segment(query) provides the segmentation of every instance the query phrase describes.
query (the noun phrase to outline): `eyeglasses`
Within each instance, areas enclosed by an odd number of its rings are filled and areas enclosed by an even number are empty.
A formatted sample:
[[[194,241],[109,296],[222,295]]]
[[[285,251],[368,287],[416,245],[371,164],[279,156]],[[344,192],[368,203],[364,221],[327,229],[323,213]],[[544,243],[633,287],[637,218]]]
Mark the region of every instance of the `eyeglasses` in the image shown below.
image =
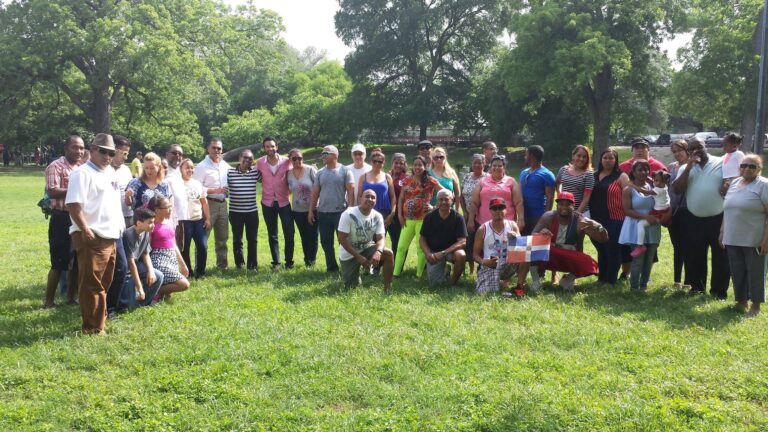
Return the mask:
[[[324,156],[329,156],[333,154],[334,154],[334,153],[326,151],[323,151],[321,154],[321,156],[326,157]]]
[[[169,151],[168,154],[176,156],[184,156],[183,152],[179,151]]]
[[[422,146],[417,149],[420,151],[422,151],[427,150],[427,151],[431,150],[431,147],[429,146]]]
[[[110,157],[114,157],[116,153],[117,152],[109,150],[102,148],[98,148],[98,152],[103,155],[107,155]]]
[[[223,148],[221,147],[211,147],[209,148],[213,150],[214,151],[219,152],[223,151]]]
[[[294,162],[298,161],[302,161],[303,159],[303,157],[301,156],[295,156],[290,159]]]
[[[743,163],[738,166],[742,169],[749,169],[754,170],[758,169],[758,166],[755,164],[749,164]]]
[[[490,208],[491,211],[500,211],[505,210],[506,207],[502,206],[495,206]]]
[[[437,160],[441,160],[445,159],[445,156],[441,155],[435,155],[437,156],[432,156],[433,159]]]
[[[377,164],[384,164],[384,160],[371,160],[372,163]]]

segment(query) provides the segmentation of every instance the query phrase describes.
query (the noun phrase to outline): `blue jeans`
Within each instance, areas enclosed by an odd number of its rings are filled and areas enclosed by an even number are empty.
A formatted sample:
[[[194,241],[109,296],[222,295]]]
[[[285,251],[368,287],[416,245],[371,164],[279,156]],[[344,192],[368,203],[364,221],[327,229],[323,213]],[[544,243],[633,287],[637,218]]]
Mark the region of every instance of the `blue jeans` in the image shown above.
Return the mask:
[[[645,290],[647,287],[658,245],[658,244],[646,244],[645,245],[647,249],[644,253],[634,258],[633,259],[631,264],[630,285],[630,289],[636,289]]]
[[[274,201],[270,207],[262,203],[262,211],[265,222],[267,226],[268,240],[272,261],[272,265],[280,265],[280,256],[277,220],[279,216],[285,242],[285,263],[288,268],[293,267],[294,243],[294,230],[290,204],[280,207],[277,201]]]
[[[307,220],[308,212],[300,212],[292,211],[292,216],[300,235],[304,257],[305,266],[312,266],[315,264],[318,247],[318,225],[317,223],[310,225]]]
[[[128,272],[127,262],[122,237],[121,237],[116,240],[116,258],[114,274],[112,281],[107,293],[107,311],[114,311],[119,309],[119,302],[126,280]]]
[[[208,243],[208,233],[205,229],[204,224],[204,219],[195,221],[189,220],[181,220],[184,232],[184,241],[183,248],[181,252],[184,261],[192,275],[192,270],[190,252],[192,240],[194,240],[196,250],[195,259],[194,275],[198,277],[204,276],[207,263]]]
[[[140,279],[142,280],[142,284],[145,294],[144,300],[140,301],[136,300],[135,293],[135,282],[130,276],[126,279],[124,291],[130,295],[130,300],[129,304],[131,308],[150,305],[153,299],[159,291],[164,281],[164,276],[159,270],[153,269],[154,274],[156,279],[154,284],[148,287],[146,283],[147,277],[147,267],[141,262],[136,262]]]
[[[337,272],[339,267],[336,261],[335,249],[335,245],[337,242],[335,234],[338,228],[341,212],[318,212],[318,217],[315,223],[318,225],[321,245],[325,254],[326,268],[327,272]]]

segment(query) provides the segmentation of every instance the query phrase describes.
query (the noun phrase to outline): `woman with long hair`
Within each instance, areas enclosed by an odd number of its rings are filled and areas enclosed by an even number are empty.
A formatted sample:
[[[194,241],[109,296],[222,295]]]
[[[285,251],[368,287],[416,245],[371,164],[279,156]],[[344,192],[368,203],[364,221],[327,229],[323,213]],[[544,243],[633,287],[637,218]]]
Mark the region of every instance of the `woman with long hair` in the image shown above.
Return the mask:
[[[516,222],[521,233],[525,227],[523,201],[521,189],[514,178],[506,175],[506,157],[497,154],[491,159],[489,175],[482,180],[473,193],[469,210],[469,216],[466,220],[468,232],[474,232],[478,226],[492,219],[489,207],[490,200],[494,198],[501,198],[510,204],[507,208],[505,218]]]
[[[166,171],[163,166],[161,158],[155,152],[150,152],[145,155],[143,159],[143,167],[141,176],[133,179],[129,182],[126,188],[125,199],[125,204],[133,209],[140,207],[147,207],[149,202],[153,197],[158,196],[169,198],[171,197],[170,186],[164,180]]]
[[[399,276],[403,269],[410,245],[414,237],[418,236],[425,216],[431,209],[430,202],[435,192],[442,188],[439,182],[427,174],[425,157],[417,156],[413,160],[411,176],[404,180],[397,206],[398,216],[402,229],[397,248],[397,259],[395,266],[394,275]],[[421,248],[417,246],[417,262],[416,277],[422,277],[426,263],[426,258]]]
[[[285,176],[292,197],[291,206],[292,215],[300,235],[304,258],[305,267],[311,267],[315,265],[318,246],[318,224],[309,224],[307,216],[309,211],[313,183],[317,175],[316,167],[304,163],[303,153],[297,148],[289,150],[288,157],[291,162],[291,167]]]
[[[389,227],[396,215],[396,208],[397,204],[393,180],[390,174],[383,171],[386,158],[380,148],[374,148],[371,153],[370,161],[372,167],[370,171],[362,175],[359,180],[357,190],[358,190],[357,203],[362,202],[362,198],[364,190],[373,190],[377,197],[374,209],[382,215],[385,223],[385,227]]]
[[[575,210],[586,217],[590,217],[589,210],[589,202],[594,186],[594,172],[591,167],[591,159],[589,149],[583,145],[576,145],[571,154],[571,162],[567,165],[561,167],[556,176],[556,189],[559,194],[562,191],[573,193],[575,200]]]
[[[622,206],[622,192],[630,182],[629,177],[619,169],[619,157],[617,151],[611,147],[601,153],[598,167],[594,174],[594,189],[590,199],[591,218],[601,224],[608,232],[609,239],[606,243],[593,242],[598,254],[599,281],[615,284],[624,258],[628,261],[632,258],[629,255],[630,251],[622,246],[618,241],[625,215]]]
[[[470,172],[465,175],[462,182],[461,197],[459,201],[465,220],[469,217],[469,209],[472,204],[471,201],[474,191],[480,183],[488,174],[484,172],[485,158],[483,154],[473,154],[470,168]],[[474,245],[475,231],[468,232],[467,245],[465,251],[468,257],[472,257]],[[475,259],[469,261],[469,270],[470,274],[474,272]]]
[[[170,221],[172,206],[171,202],[168,198],[161,196],[155,196],[148,202],[148,208],[155,212],[155,219],[154,228],[150,236],[150,244],[151,248],[150,257],[153,267],[163,273],[164,279],[156,300],[164,299],[168,301],[173,293],[184,291],[190,287],[188,279],[189,271],[175,242],[175,231]]]
[[[459,180],[457,175],[448,162],[446,150],[442,147],[435,147],[432,151],[431,160],[432,158],[432,167],[428,170],[428,174],[436,179],[442,187],[451,191],[454,195],[454,205],[458,208],[461,198],[461,190],[459,186]],[[437,202],[436,192],[429,204],[435,206]]]
[[[675,289],[683,289],[690,290],[690,285],[686,274],[684,279],[682,278],[686,255],[685,228],[685,222],[688,217],[688,212],[685,198],[685,194],[677,193],[672,185],[679,172],[680,167],[687,164],[689,156],[688,151],[688,143],[684,140],[676,140],[670,143],[670,149],[675,160],[667,166],[667,170],[670,176],[670,180],[668,186],[668,192],[670,199],[670,206],[672,214],[671,222],[667,228],[669,233],[670,240],[673,247],[673,280]]]
[[[190,251],[193,239],[196,249],[196,259],[194,275],[199,278],[205,276],[208,247],[208,235],[211,229],[210,214],[208,206],[206,190],[198,180],[192,178],[194,171],[194,163],[189,159],[183,159],[179,168],[184,184],[187,200],[188,215],[189,219],[179,221],[183,227],[183,245],[182,254],[183,260],[191,274],[191,262]]]
[[[395,199],[394,203],[398,203],[400,197],[402,186],[407,176],[408,178],[406,156],[402,153],[395,153],[392,159],[392,163],[389,174],[393,182],[393,189],[395,193]],[[397,253],[397,247],[399,242],[400,234],[402,228],[399,219],[399,212],[397,208],[394,213],[395,215],[392,219],[390,224],[387,229],[389,234],[395,259],[396,261]]]

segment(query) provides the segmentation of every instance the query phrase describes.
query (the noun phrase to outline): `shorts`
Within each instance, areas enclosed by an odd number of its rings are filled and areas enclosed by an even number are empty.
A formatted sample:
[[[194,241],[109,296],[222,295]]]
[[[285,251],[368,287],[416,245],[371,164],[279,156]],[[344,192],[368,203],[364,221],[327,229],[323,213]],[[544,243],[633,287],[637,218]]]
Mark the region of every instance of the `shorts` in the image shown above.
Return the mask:
[[[355,258],[348,260],[340,260],[340,269],[345,288],[352,288],[358,286],[362,283],[360,276],[360,265]],[[372,245],[359,253],[369,261],[377,250],[375,245]],[[379,264],[381,265],[381,260]]]
[[[445,271],[447,262],[453,262],[453,253],[450,253],[444,257],[440,259],[434,264],[426,263],[427,277],[428,281],[432,284],[441,284],[447,282],[447,276]]]
[[[68,212],[54,209],[50,217],[48,234],[51,265],[51,269],[61,271],[66,271],[73,255],[71,239],[69,232],[71,224],[71,220]]]
[[[671,207],[663,210],[654,210],[656,209],[651,210],[649,214],[656,217],[660,219],[671,211]],[[667,222],[661,225],[668,226],[671,224],[671,217]]]

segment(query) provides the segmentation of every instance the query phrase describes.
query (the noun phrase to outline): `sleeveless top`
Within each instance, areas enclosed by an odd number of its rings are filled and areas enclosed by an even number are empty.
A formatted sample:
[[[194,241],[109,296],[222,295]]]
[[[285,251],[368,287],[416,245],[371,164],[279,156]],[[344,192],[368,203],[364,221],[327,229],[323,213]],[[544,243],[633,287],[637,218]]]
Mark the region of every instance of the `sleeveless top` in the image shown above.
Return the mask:
[[[380,212],[390,212],[392,208],[388,189],[389,187],[385,177],[384,182],[367,182],[367,174],[364,174],[364,178],[362,190],[373,190],[376,194],[377,197],[374,209]]]
[[[490,174],[481,181],[482,188],[480,192],[480,203],[476,218],[478,224],[482,224],[491,220],[491,213],[488,207],[491,198],[502,198],[507,202],[506,220],[517,221],[516,214],[516,210],[512,198],[512,190],[514,182],[514,178],[506,175],[498,182],[493,180]]]
[[[495,256],[499,258],[499,263],[504,263],[506,261],[508,246],[508,233],[512,231],[512,226],[511,221],[504,220],[504,229],[500,232],[494,231],[491,225],[492,221],[485,222],[485,235],[483,241],[483,257],[488,258]]]
[[[173,249],[175,246],[175,229],[168,223],[155,223],[153,231],[151,232],[150,243],[152,249]]]
[[[428,172],[429,175],[437,180],[441,186],[449,190],[455,194],[453,178],[449,177],[438,177],[431,168]],[[430,204],[434,206],[437,204],[437,191],[435,191],[432,198]]]
[[[592,218],[602,224],[606,224],[609,220],[620,221],[624,220],[624,215],[621,197],[621,187],[618,180],[622,172],[614,172],[600,180],[599,177],[599,172],[594,172],[594,189],[590,201],[590,210]]]

